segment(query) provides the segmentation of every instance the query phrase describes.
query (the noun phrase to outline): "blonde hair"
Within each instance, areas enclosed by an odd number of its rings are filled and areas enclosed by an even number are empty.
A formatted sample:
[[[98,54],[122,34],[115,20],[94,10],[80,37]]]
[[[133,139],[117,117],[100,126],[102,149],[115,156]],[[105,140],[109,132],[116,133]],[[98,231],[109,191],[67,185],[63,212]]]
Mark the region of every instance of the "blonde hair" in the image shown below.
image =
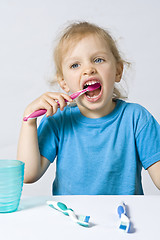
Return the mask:
[[[71,24],[65,28],[60,37],[58,43],[55,48],[54,51],[54,59],[56,71],[56,76],[61,76],[63,75],[62,70],[62,60],[63,56],[67,53],[68,49],[75,46],[78,41],[79,41],[86,36],[93,34],[104,40],[109,47],[115,59],[116,63],[120,63],[124,66],[125,65],[129,66],[131,64],[127,61],[126,61],[122,58],[117,46],[116,45],[116,41],[113,39],[108,31],[94,24],[92,24],[88,22],[77,22]],[[123,88],[123,92],[125,92],[125,95],[122,93],[119,87],[114,86],[113,97],[113,99],[122,98],[127,98],[127,96],[126,92]]]

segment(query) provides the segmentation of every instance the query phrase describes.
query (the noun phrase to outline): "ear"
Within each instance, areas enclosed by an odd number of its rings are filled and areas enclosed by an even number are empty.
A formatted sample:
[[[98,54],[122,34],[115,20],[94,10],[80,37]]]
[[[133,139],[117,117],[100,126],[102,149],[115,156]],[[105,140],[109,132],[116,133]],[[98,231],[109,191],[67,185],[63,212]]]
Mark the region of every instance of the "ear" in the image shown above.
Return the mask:
[[[124,63],[121,62],[117,63],[116,72],[116,77],[115,82],[120,82],[122,77],[123,71],[123,64]]]
[[[63,77],[57,77],[58,79],[59,84],[62,89],[66,92],[68,93],[70,90],[66,82]]]

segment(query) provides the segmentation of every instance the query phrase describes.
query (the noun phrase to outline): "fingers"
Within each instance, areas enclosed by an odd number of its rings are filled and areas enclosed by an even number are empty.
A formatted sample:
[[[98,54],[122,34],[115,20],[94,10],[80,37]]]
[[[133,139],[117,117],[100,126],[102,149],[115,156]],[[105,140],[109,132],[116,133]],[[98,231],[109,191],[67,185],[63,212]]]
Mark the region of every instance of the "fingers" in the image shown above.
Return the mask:
[[[63,111],[65,106],[67,105],[66,101],[65,100],[69,101],[70,102],[74,101],[67,95],[62,93],[55,93],[49,92],[44,94],[43,93],[41,100],[41,106],[42,104],[47,111],[46,114],[46,116],[50,116],[54,115],[57,111],[58,107],[60,107],[60,110]]]
[[[62,111],[66,105],[67,105],[66,100],[70,102],[74,101],[68,95],[63,93],[58,93],[49,92],[45,93],[41,96],[33,101],[33,102],[29,104],[25,110],[24,115],[24,117],[27,116],[37,110],[42,109],[47,109],[46,116],[50,116],[54,115],[57,111],[57,110],[59,106]]]

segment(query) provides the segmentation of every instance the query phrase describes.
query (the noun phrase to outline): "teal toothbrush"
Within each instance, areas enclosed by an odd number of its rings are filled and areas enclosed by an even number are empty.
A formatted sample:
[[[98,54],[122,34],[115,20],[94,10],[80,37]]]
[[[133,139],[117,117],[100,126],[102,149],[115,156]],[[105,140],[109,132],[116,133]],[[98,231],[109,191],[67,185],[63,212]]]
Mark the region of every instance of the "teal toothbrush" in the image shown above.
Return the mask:
[[[78,217],[76,216],[74,212],[71,208],[67,208],[67,207],[64,203],[60,202],[52,201],[47,201],[47,204],[51,207],[57,210],[70,217],[72,221],[80,225],[85,227],[89,227],[89,222],[90,216],[85,216],[81,215]]]

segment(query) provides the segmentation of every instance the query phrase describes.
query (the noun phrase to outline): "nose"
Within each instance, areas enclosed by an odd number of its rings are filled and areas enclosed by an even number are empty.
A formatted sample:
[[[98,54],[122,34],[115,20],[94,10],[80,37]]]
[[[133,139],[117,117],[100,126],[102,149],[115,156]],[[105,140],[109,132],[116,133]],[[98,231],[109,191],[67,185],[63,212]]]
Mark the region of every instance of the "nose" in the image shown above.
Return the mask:
[[[94,67],[94,65],[93,67],[90,63],[90,65],[88,65],[84,68],[83,73],[83,75],[92,75],[96,73],[96,69]]]

